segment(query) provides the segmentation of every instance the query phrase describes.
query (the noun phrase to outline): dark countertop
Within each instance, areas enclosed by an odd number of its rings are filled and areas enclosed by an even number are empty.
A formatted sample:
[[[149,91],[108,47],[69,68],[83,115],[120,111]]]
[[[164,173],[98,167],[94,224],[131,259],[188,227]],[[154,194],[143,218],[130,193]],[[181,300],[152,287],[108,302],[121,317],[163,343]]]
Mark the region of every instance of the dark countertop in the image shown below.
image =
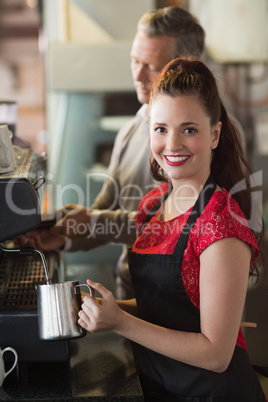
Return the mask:
[[[79,401],[143,401],[143,395],[135,368],[131,344],[123,338],[111,332],[89,334],[84,337],[70,342],[71,355],[70,362],[20,363],[5,380],[0,390],[0,401],[14,400],[19,401],[66,401],[70,400]]]

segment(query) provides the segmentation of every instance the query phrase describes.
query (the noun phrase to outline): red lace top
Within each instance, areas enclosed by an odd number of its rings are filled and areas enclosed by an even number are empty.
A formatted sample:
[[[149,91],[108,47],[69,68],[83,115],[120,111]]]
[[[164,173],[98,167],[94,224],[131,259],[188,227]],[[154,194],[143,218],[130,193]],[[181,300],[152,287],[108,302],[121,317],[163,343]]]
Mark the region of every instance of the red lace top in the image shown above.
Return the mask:
[[[193,304],[198,308],[200,307],[199,279],[200,263],[199,258],[202,251],[210,244],[220,239],[225,238],[236,237],[249,244],[253,249],[251,264],[259,254],[259,250],[258,245],[238,204],[229,194],[226,190],[215,192],[202,213],[196,222],[193,228],[184,228],[184,227],[192,208],[185,213],[169,221],[160,221],[154,216],[145,228],[143,232],[137,239],[132,247],[132,251],[139,253],[150,254],[172,254],[176,245],[182,229],[191,231],[184,254],[181,270],[182,279],[185,290]],[[156,203],[168,190],[168,184],[166,183],[154,189],[144,197],[140,204],[136,220],[137,229],[139,234],[142,226],[148,213]],[[244,338],[240,329],[237,344],[246,349]]]

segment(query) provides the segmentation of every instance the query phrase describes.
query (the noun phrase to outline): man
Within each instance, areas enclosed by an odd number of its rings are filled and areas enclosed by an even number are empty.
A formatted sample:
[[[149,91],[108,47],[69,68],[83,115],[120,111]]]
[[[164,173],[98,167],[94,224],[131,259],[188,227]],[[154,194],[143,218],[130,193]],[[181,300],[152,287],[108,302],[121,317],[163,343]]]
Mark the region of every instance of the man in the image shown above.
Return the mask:
[[[138,99],[142,106],[134,118],[121,129],[116,138],[106,180],[101,191],[90,209],[80,206],[69,204],[57,212],[66,214],[50,231],[44,231],[36,236],[34,245],[45,251],[63,247],[65,251],[87,250],[112,242],[123,243],[123,252],[116,268],[117,294],[118,298],[123,299],[132,298],[133,294],[127,259],[127,250],[136,239],[135,222],[135,215],[140,201],[156,184],[150,175],[149,160],[150,152],[149,137],[148,103],[150,91],[154,81],[158,76],[164,66],[172,59],[184,55],[189,55],[199,58],[204,50],[205,33],[195,18],[189,12],[179,7],[171,6],[148,12],[139,20],[131,51],[131,65],[132,75]],[[75,228],[79,225],[83,225],[83,236],[77,237]]]

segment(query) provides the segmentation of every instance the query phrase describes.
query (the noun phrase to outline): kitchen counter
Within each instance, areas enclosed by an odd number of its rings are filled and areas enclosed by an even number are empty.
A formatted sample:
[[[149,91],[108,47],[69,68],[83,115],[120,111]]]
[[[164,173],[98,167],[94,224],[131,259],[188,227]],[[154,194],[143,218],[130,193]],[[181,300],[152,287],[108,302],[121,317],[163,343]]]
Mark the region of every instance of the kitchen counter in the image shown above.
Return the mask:
[[[15,401],[66,401],[70,400],[77,401],[143,401],[143,395],[135,368],[132,350],[130,343],[120,336],[108,331],[107,332],[88,334],[82,338],[71,341],[71,357],[69,362],[41,363],[20,363],[5,380],[0,390],[0,401]]]

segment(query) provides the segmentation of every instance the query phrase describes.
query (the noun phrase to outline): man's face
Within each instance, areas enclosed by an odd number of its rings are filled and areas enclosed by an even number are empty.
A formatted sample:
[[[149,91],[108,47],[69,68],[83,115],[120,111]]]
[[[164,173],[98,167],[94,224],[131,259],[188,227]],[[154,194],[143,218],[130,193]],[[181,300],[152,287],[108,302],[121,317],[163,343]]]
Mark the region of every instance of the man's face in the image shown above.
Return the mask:
[[[158,76],[164,67],[172,58],[174,43],[174,38],[166,36],[153,37],[151,38],[147,36],[142,32],[138,32],[134,39],[131,51],[131,67],[134,84],[139,102],[143,104],[148,103],[150,91],[154,81]]]

